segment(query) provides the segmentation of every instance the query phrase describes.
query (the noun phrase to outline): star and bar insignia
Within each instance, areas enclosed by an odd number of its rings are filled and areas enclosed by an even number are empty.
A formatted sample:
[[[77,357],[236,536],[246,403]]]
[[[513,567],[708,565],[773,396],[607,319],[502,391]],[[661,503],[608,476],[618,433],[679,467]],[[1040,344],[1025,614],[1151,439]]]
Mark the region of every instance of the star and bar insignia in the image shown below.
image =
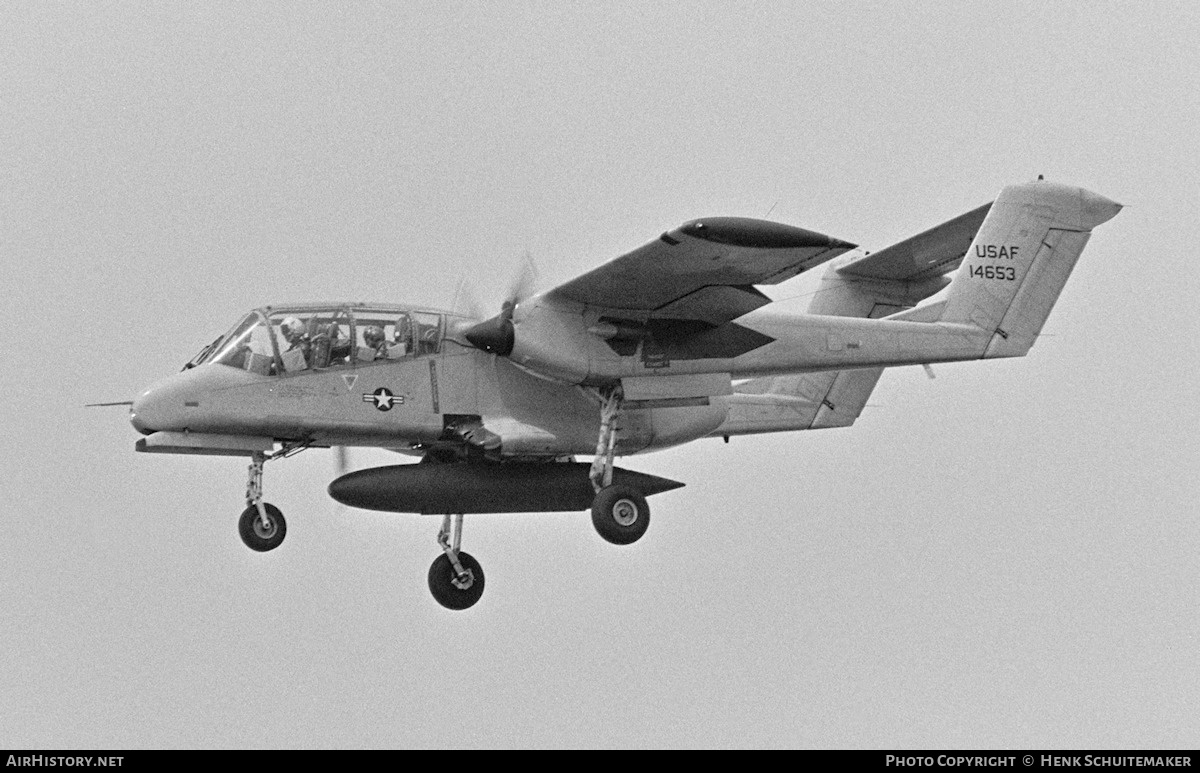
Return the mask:
[[[373,403],[378,410],[383,411],[389,411],[395,404],[404,404],[404,396],[398,396],[386,388],[381,387],[370,393],[362,393],[362,402]]]

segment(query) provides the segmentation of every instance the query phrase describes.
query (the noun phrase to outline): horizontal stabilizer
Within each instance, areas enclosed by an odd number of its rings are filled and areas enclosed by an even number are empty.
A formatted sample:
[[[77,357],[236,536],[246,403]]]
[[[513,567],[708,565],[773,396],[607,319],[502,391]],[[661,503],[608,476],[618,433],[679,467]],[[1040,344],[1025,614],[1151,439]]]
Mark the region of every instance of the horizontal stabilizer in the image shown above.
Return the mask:
[[[724,436],[851,426],[860,414],[883,372],[882,367],[759,378],[737,384],[735,394],[727,398],[728,418],[711,436]]]
[[[868,368],[870,369],[848,370],[839,372],[829,392],[824,399],[811,427],[812,429],[851,426],[861,413],[883,372],[883,368]]]

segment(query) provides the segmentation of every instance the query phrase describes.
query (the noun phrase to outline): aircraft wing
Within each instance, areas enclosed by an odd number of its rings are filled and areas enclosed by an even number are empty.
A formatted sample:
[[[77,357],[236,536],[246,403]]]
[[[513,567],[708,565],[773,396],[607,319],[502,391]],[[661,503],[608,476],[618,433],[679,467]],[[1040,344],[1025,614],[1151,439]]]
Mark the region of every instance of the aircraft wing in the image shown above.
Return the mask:
[[[549,291],[546,296],[587,304],[629,318],[644,320],[687,320],[719,326],[769,302],[753,285],[779,283],[852,249],[856,246],[815,232],[783,224],[746,218],[717,217],[691,221],[624,255]]]
[[[838,269],[838,273],[860,277],[898,281],[916,282],[942,275],[957,269],[991,207],[990,202],[926,231],[846,264]]]

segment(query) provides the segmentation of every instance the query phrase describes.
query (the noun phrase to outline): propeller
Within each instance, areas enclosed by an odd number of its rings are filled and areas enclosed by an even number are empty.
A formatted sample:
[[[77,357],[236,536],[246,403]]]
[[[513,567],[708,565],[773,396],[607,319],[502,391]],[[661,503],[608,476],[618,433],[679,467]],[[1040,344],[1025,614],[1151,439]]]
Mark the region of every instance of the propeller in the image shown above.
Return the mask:
[[[515,326],[513,322],[513,316],[518,305],[533,294],[538,280],[537,271],[528,250],[524,255],[520,268],[505,294],[500,313],[473,326],[465,331],[464,336],[473,346],[484,351],[502,356],[510,355],[515,344]]]
[[[465,275],[461,275],[457,285],[451,307],[451,311],[463,313],[475,319],[479,319],[484,316],[481,311],[471,284]]]
[[[348,458],[348,447],[339,445],[331,447],[334,453],[334,481],[347,474],[349,465]],[[335,501],[332,511],[332,515],[335,516],[342,514],[345,509],[345,505]]]

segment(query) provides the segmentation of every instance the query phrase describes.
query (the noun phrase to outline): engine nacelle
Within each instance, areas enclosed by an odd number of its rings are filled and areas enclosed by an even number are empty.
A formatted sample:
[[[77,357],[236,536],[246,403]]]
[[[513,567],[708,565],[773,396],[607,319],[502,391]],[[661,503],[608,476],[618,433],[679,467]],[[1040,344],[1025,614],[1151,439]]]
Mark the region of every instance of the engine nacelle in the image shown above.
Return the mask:
[[[594,348],[605,346],[603,340],[589,333],[587,323],[581,311],[536,298],[517,307],[514,319],[514,345],[509,356],[510,360],[522,368],[536,375],[572,384],[584,384],[591,370],[591,353]]]

